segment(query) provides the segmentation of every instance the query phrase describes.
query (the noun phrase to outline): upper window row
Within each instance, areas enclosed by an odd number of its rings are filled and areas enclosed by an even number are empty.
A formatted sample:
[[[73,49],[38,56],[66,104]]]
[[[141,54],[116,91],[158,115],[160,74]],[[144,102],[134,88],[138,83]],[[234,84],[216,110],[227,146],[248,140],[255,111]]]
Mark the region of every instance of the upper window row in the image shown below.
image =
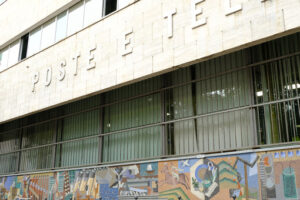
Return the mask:
[[[45,23],[31,32],[25,35],[18,40],[8,46],[0,51],[0,71],[2,71],[21,60],[32,55],[45,48],[46,48],[55,43],[91,24],[101,19],[101,17],[109,14],[119,9],[124,7],[132,2],[132,0],[83,0],[67,10]]]

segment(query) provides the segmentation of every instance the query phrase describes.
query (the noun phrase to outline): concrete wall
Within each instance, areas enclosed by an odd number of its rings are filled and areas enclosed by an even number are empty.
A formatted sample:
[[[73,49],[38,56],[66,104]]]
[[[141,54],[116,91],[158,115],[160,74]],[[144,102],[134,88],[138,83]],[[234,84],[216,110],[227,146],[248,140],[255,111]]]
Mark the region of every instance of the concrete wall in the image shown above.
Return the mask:
[[[0,35],[0,49],[1,49],[14,40],[19,38],[25,33],[29,31],[32,27],[42,23],[59,13],[63,9],[79,1],[80,0],[18,0],[8,0],[0,6],[0,24],[1,28]]]
[[[271,199],[275,200],[292,199],[299,199],[300,189],[300,149],[291,149],[287,150],[278,150],[237,154],[224,156],[211,156],[203,158],[193,158],[189,159],[146,163],[127,166],[103,167],[81,170],[77,170],[18,176],[0,177],[0,199],[5,199],[12,200],[17,198],[24,199],[47,199],[52,200],[61,198],[66,199],[70,199],[75,198],[79,200],[91,199],[96,200],[100,199],[104,200],[121,199],[125,196],[137,197],[150,196],[160,196],[154,199],[179,199],[180,196],[182,200],[219,200],[246,199],[250,200],[259,199]]]
[[[179,67],[185,66],[189,63],[201,61],[210,56],[216,56],[227,52],[293,32],[298,31],[300,26],[300,0],[269,0],[262,2],[258,0],[213,0],[201,2],[197,7],[198,12],[202,7],[202,14],[198,16],[198,20],[207,19],[206,24],[192,29],[193,15],[192,0],[140,0],[126,8],[117,12],[93,25],[36,54],[0,73],[0,122],[4,122],[12,119],[52,107],[125,84]],[[173,15],[173,36],[169,38],[170,34],[169,22],[165,15],[176,8],[176,14]],[[133,50],[123,57],[125,33],[129,33],[125,39],[131,42],[126,46],[126,50]],[[240,5],[243,10],[228,14],[228,5],[232,4],[231,9]],[[79,52],[78,63],[73,59]],[[8,6],[10,0],[2,6]],[[87,70],[94,65],[94,68]],[[66,3],[68,1],[58,1]],[[31,16],[36,20],[36,16]],[[61,63],[65,64],[61,68]]]

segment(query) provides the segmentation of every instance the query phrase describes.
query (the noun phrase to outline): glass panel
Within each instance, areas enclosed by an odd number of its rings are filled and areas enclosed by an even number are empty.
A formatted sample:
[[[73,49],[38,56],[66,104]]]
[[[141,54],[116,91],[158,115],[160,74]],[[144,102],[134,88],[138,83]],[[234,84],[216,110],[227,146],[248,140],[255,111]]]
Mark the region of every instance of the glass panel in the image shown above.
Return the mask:
[[[56,161],[56,166],[64,167],[71,166],[80,166],[92,164],[97,164],[98,162],[98,152],[99,142],[98,138],[90,138],[92,139],[87,139],[79,141],[70,142],[59,145],[57,145],[56,157],[61,159],[57,160]]]
[[[21,49],[20,50],[20,55],[19,60],[22,60],[26,58],[27,57],[28,43],[29,33],[25,34],[25,35],[21,37],[20,44]]]
[[[31,127],[24,129],[23,135],[22,138],[22,148],[27,148],[36,146],[41,145],[48,144],[53,142],[53,138],[55,135],[55,122],[49,122],[51,123],[46,123],[39,125]]]
[[[247,109],[231,112],[229,112],[198,118],[196,122],[197,124],[197,139],[199,150],[199,152],[209,152],[222,150],[227,149],[234,149],[238,148],[247,147],[254,145],[254,139],[253,127],[251,122],[252,110]]]
[[[76,32],[82,28],[83,26],[83,17],[84,9],[83,2],[77,4],[71,8],[70,8],[69,12],[68,23],[68,32],[67,30],[68,35],[70,35]]]
[[[255,81],[255,97],[256,103],[260,103],[296,97],[300,95],[300,56],[294,56],[289,58],[266,64],[257,66],[254,71]]]
[[[99,110],[95,110],[95,111],[86,112],[81,114],[70,117],[68,117],[63,120],[62,141],[78,138],[84,137],[86,136],[95,135],[99,134],[100,117],[100,113]]]
[[[18,131],[13,131],[4,134],[0,133],[0,153],[7,153],[19,149],[20,144],[19,143],[19,136]]]
[[[99,143],[98,138],[93,138],[80,141],[72,142],[63,144],[58,146],[59,150],[57,154],[58,160],[56,160],[56,166],[74,166],[92,164],[98,163],[98,147]],[[100,110],[94,110],[92,111],[82,113],[63,119],[60,125],[62,131],[58,137],[58,141],[64,141],[99,134],[100,128]],[[77,111],[83,110],[97,105],[100,103],[99,96],[69,105],[65,107],[65,113],[73,113]]]
[[[194,107],[193,107],[195,104],[192,92],[192,84],[188,84],[180,87],[176,87],[166,92],[166,119],[169,120],[178,119],[186,117],[195,115],[194,111],[195,111]],[[192,72],[191,68],[188,68],[179,70],[176,71],[171,73],[171,78],[173,85],[176,84],[185,83],[191,81],[193,72]]]
[[[8,65],[8,51],[9,49],[7,48],[3,50],[0,52],[0,71],[6,69]]]
[[[237,53],[225,56],[206,62],[198,64],[196,68],[196,75],[197,79],[202,79],[200,82],[196,83],[197,95],[197,114],[203,114],[245,106],[250,104],[250,98],[251,100],[250,91],[250,70],[248,69],[233,72],[229,72],[240,66],[246,65],[244,56],[241,51]],[[222,74],[218,76],[215,75]]]
[[[101,19],[102,13],[102,0],[86,0],[85,5],[85,11],[84,22],[84,26],[90,25],[91,24],[95,22],[100,19]]]
[[[254,85],[255,103],[274,102],[284,99],[299,97],[300,89],[300,57],[298,55],[257,66],[253,69]],[[257,134],[258,144],[269,144],[283,142],[299,141],[299,100],[289,101],[281,103],[275,103],[271,105],[261,106],[256,109]],[[285,54],[290,53],[284,43],[278,43],[280,48],[273,49],[271,54]],[[257,55],[261,57],[265,56],[266,52],[258,50]],[[296,44],[290,44],[291,48],[300,48],[295,46],[296,45],[300,46],[299,43],[293,42]],[[290,41],[286,37],[284,40]]]
[[[43,49],[53,44],[54,43],[55,35],[55,19],[53,19],[43,25],[42,32],[41,49]]]
[[[32,32],[31,32],[29,36],[28,49],[28,56],[30,56],[39,51],[40,50],[41,36],[41,29],[40,27],[38,28]]]
[[[19,132],[18,130],[13,130],[20,126],[18,120],[14,120],[16,121],[9,122],[1,125],[0,128],[1,132],[0,133],[0,155],[1,153],[0,157],[0,174],[15,172],[17,171],[17,165],[19,152],[11,152],[20,149]]]
[[[105,93],[105,103],[112,103],[121,100],[127,99],[132,97],[141,95],[146,93],[150,93],[152,92],[160,89],[162,85],[163,80],[164,79],[160,76],[145,80],[144,81],[133,84],[117,89]]]
[[[12,154],[8,154],[0,155],[0,174],[15,172],[17,171],[17,163],[18,153],[10,153]]]
[[[250,86],[249,69],[232,72],[235,68],[243,66],[247,64],[247,55],[242,51],[236,53],[207,61],[186,69],[181,69],[171,73],[170,78],[174,84],[186,83],[195,79],[200,81],[193,83],[189,83],[183,86],[177,87],[166,91],[166,119],[171,120],[184,118],[197,115],[203,115],[229,109],[245,106],[250,104]],[[252,113],[245,111],[238,111],[229,113],[212,115],[208,117],[203,117],[192,120],[186,120],[181,122],[177,122],[168,126],[168,142],[172,145],[169,149],[169,153],[174,154],[186,154],[200,152],[217,151],[223,149],[245,147],[253,144],[254,133],[251,132],[251,119]],[[246,141],[249,137],[251,141]],[[226,135],[226,140],[223,139]]]
[[[168,143],[169,147],[168,148],[169,154],[181,155],[202,152],[210,152],[228,149],[233,149],[246,147],[250,147],[254,145],[254,139],[253,129],[251,125],[251,111],[248,109],[243,110],[206,116],[191,120],[186,120],[170,124],[167,127]]]
[[[251,54],[251,59],[252,63],[253,63],[274,58],[300,51],[300,34],[298,33],[296,34],[295,34],[280,38],[281,39],[274,40],[252,47],[248,49]]]
[[[161,129],[157,127],[133,131],[129,131],[104,137],[103,148],[103,161],[110,162],[120,160],[126,160],[149,157],[154,157],[161,154],[161,133],[160,135]],[[159,93],[154,94],[138,98],[128,101],[108,106],[104,108],[104,133],[120,130],[160,122],[162,118],[161,115],[161,94]],[[105,102],[108,103],[155,90],[160,88],[161,80],[160,78],[151,79],[116,90],[109,92],[105,94]],[[148,151],[154,147],[156,148],[153,152]],[[145,149],[142,148],[148,145],[150,146]]]
[[[53,156],[51,155],[53,155],[52,150],[53,152],[53,147],[51,146],[47,146],[49,147],[46,147],[35,149],[24,151],[21,152],[21,160],[20,171],[31,171],[39,169],[46,169],[51,168]]]
[[[56,30],[55,40],[56,42],[66,37],[67,31],[67,12],[65,12],[63,13],[59,15],[58,15],[57,19]]]
[[[117,10],[117,5],[118,7],[117,3],[117,0],[105,0],[105,15],[107,15]]]
[[[257,138],[259,144],[270,144],[274,143],[285,142],[300,141],[300,118],[299,99],[294,101],[290,101],[263,106],[258,107],[256,110],[257,130],[258,134]]]
[[[161,155],[161,130],[162,130],[161,126],[152,127],[133,131],[128,131],[120,133],[107,136],[104,136],[103,141],[103,162],[109,162],[129,160],[140,159],[155,157]]]
[[[104,108],[104,133],[129,128],[160,122],[161,120],[161,99],[160,94],[155,94],[150,96],[142,97],[137,99],[122,103],[112,105]],[[119,92],[126,92],[125,90]]]
[[[19,40],[14,43],[10,45],[9,54],[8,66],[10,66],[18,62],[19,58],[20,46],[20,40]]]
[[[169,150],[169,154],[173,154],[180,155],[198,152],[196,133],[195,120],[184,120],[186,121],[182,121],[175,123],[169,124],[167,127],[168,142]]]

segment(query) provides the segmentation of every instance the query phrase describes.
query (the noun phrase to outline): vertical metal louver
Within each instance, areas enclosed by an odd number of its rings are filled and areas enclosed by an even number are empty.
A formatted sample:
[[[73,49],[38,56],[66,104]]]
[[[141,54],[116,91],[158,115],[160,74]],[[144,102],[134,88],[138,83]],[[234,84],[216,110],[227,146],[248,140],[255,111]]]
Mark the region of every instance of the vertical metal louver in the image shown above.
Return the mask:
[[[185,68],[152,78],[54,109],[47,111],[5,124],[0,126],[0,174],[7,174],[19,171],[33,171],[43,169],[63,168],[113,162],[118,162],[172,155],[182,155],[211,152],[261,146],[272,144],[300,141],[300,33],[292,35],[216,58]]]

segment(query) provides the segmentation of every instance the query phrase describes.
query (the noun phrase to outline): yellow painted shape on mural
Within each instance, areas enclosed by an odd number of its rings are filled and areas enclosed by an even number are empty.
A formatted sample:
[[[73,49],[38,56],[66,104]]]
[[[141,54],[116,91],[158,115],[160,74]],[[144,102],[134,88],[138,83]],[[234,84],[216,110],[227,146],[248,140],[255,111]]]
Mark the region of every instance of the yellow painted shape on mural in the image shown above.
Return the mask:
[[[152,188],[155,188],[156,186],[156,182],[154,181],[152,181]]]
[[[47,173],[35,174],[28,176],[31,178],[35,178],[47,176],[50,177],[54,176],[54,173],[53,172],[49,172]]]
[[[82,180],[79,190],[80,192],[84,192],[85,191],[85,187],[87,183],[87,181],[86,180]],[[83,179],[84,179],[84,178],[83,177]]]

